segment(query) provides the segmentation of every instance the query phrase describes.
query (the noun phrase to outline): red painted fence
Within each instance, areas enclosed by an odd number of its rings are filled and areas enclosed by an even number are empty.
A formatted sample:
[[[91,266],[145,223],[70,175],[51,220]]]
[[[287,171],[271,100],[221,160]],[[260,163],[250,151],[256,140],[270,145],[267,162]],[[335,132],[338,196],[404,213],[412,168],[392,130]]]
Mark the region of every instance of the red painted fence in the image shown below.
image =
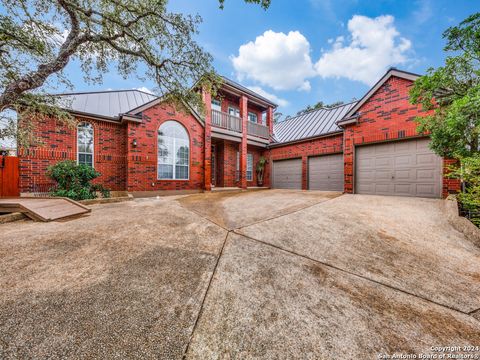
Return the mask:
[[[18,196],[20,195],[19,186],[19,158],[11,156],[0,156],[0,197],[7,197]]]

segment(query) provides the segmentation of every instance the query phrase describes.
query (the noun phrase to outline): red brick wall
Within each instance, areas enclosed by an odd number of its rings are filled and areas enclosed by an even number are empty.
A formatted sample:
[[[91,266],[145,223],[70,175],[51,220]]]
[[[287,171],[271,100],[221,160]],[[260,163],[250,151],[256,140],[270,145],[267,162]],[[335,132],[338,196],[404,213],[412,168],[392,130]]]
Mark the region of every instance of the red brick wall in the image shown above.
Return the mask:
[[[343,139],[343,134],[339,133],[331,136],[309,140],[297,143],[294,143],[279,147],[274,147],[266,152],[266,156],[269,161],[264,181],[266,186],[271,186],[271,173],[274,160],[290,159],[297,158],[302,158],[302,189],[307,189],[307,160],[309,156],[337,153],[342,151]]]
[[[223,181],[223,186],[228,187],[232,187],[239,186],[239,183],[236,178],[237,153],[239,149],[240,144],[236,142],[224,141],[224,146],[223,169],[223,175],[222,173]]]
[[[392,140],[419,136],[416,130],[418,124],[414,121],[417,116],[425,116],[427,113],[422,110],[420,105],[411,105],[409,102],[409,90],[412,85],[412,81],[393,76],[387,80],[359,110],[360,116],[357,124],[346,126],[344,134],[344,157],[345,165],[344,174],[345,178],[344,185],[344,191],[348,193],[354,193],[354,154],[356,145],[378,142],[388,140]],[[458,181],[444,179],[443,186],[443,195],[456,191],[460,186]]]
[[[33,119],[33,136],[40,141],[37,146],[33,146],[28,149],[19,150],[20,166],[20,192],[46,192],[54,183],[45,174],[48,167],[60,161],[69,159],[76,160],[77,156],[77,142],[76,129],[65,126],[52,119]],[[108,122],[77,118],[77,122],[84,121],[93,125],[94,131],[94,167],[102,175],[94,181],[103,185],[107,188],[114,191],[125,190],[126,186],[126,129],[124,125]]]
[[[128,160],[127,187],[128,191],[176,190],[182,190],[203,189],[204,185],[204,129],[200,123],[190,114],[176,111],[172,106],[164,104],[159,104],[144,111],[142,124],[128,123]],[[175,120],[182,124],[188,132],[190,140],[190,169],[189,180],[157,180],[157,150],[158,130],[161,124],[169,120]],[[134,138],[137,142],[137,147],[134,148],[132,144]]]

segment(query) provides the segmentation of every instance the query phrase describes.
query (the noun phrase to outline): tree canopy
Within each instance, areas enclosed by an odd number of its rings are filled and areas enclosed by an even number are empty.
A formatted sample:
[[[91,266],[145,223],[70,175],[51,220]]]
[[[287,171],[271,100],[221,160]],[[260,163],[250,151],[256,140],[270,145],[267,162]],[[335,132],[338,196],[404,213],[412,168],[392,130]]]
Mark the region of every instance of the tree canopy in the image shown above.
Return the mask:
[[[313,105],[309,105],[305,108],[297,112],[297,116],[304,114],[310,111],[316,110],[322,108],[331,108],[344,104],[344,102],[342,101],[335,102],[330,104],[325,104],[324,102],[320,101],[318,102],[312,106]]]
[[[54,98],[41,93],[43,89],[72,88],[65,70],[66,66],[73,61],[82,72],[87,83],[100,83],[104,74],[113,66],[116,72],[125,78],[134,74],[139,80],[155,79],[157,95],[166,95],[179,104],[187,102],[193,106],[202,108],[201,96],[190,88],[197,81],[213,90],[221,81],[212,68],[212,57],[194,40],[202,20],[199,15],[193,16],[170,12],[167,8],[168,0],[3,0],[0,9],[0,114],[6,109],[12,109],[23,115],[31,113],[53,116],[65,121],[70,119],[69,114],[55,106]],[[265,9],[270,5],[270,0],[244,0],[245,2],[258,4]],[[9,135],[7,130],[0,131],[0,137]],[[224,7],[224,0],[219,0],[219,6]]]
[[[447,58],[444,65],[436,69],[430,68],[425,75],[416,80],[410,92],[410,99],[413,104],[421,104],[423,109],[433,111],[432,115],[418,118],[420,132],[431,132],[431,149],[441,156],[459,158],[479,154],[480,116],[480,12],[468,17],[457,26],[452,27],[446,30],[443,35],[447,42],[444,50],[451,54]]]

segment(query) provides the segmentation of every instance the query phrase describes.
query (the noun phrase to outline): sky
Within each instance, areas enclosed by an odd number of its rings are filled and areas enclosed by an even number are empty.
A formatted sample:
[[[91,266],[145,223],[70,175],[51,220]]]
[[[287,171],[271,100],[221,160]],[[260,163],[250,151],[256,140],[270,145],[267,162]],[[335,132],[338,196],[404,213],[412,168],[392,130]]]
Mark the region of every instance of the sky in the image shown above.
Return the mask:
[[[469,15],[479,10],[480,0],[470,1],[427,0],[383,1],[341,0],[273,0],[269,9],[263,10],[260,6],[246,3],[242,0],[225,0],[225,9],[219,9],[218,0],[170,0],[168,7],[171,11],[200,15],[203,19],[197,38],[202,47],[212,54],[216,71],[273,100],[280,105],[278,111],[292,115],[307,105],[322,101],[327,104],[338,101],[350,102],[354,98],[359,99],[383,74],[390,66],[421,74],[431,67],[440,66],[444,59],[442,32],[449,27],[457,24]],[[154,89],[154,81],[141,82],[133,77],[125,80],[113,70],[104,77],[103,84],[94,86],[85,83],[75,63],[67,65],[66,72],[77,91],[141,88]]]

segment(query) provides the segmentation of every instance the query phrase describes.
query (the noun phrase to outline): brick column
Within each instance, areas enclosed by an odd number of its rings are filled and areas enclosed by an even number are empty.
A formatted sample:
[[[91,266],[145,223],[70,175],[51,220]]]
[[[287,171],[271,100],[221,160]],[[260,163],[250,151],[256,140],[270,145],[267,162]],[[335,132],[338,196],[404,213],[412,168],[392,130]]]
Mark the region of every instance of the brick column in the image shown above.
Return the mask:
[[[268,107],[266,117],[266,124],[269,128],[269,134],[272,135],[273,133],[273,109],[272,107]]]
[[[306,156],[302,156],[302,190],[307,190],[308,184],[307,186],[308,166],[308,157]]]
[[[205,191],[211,191],[211,175],[212,170],[211,165],[211,155],[212,157],[211,147],[212,144],[211,139],[211,94],[203,89],[202,96],[205,107],[205,120],[204,153],[204,187]]]
[[[343,145],[344,157],[344,193],[354,193],[354,133],[352,127],[346,127],[344,130],[344,141]]]
[[[246,177],[247,165],[247,135],[248,107],[248,100],[246,96],[242,95],[240,99],[240,113],[242,120],[242,141],[240,147],[240,185],[242,189],[247,189],[247,181]]]

